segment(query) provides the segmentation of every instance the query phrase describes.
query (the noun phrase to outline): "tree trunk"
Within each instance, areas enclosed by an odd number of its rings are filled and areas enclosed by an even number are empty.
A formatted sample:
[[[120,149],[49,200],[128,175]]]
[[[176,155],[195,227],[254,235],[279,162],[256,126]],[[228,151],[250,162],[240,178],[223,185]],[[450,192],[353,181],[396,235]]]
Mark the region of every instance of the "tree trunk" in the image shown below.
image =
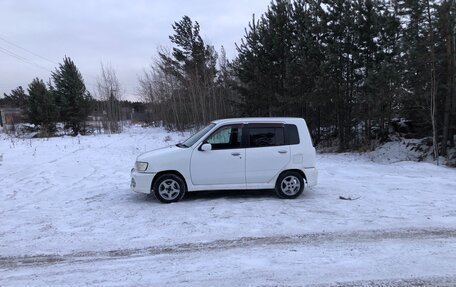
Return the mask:
[[[427,0],[427,9],[429,28],[429,41],[431,62],[430,75],[430,82],[431,86],[430,90],[431,106],[431,116],[432,130],[433,148],[433,152],[434,158],[437,162],[437,166],[439,163],[438,155],[439,157],[438,148],[437,134],[436,119],[436,93],[437,89],[436,72],[436,64],[434,44],[434,35],[432,27],[432,23],[429,0]]]
[[[446,41],[445,46],[446,50],[447,72],[447,81],[444,108],[443,134],[442,143],[442,155],[445,156],[447,155],[447,145],[450,132],[450,116],[454,83],[453,85],[454,75],[454,61],[453,52],[453,27],[451,27],[450,17],[451,17],[450,10],[451,12],[451,2],[447,1],[443,5],[445,9],[443,17],[445,22],[445,29],[444,27]]]

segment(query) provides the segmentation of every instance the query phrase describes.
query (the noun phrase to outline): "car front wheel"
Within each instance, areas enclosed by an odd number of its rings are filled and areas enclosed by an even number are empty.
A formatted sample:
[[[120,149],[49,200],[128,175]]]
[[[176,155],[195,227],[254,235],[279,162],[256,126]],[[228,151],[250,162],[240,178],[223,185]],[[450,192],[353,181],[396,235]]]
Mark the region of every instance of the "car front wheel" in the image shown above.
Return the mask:
[[[182,178],[174,174],[164,174],[159,177],[155,182],[153,187],[153,191],[156,198],[163,203],[167,203],[176,202],[182,199],[186,192],[186,187],[185,183]]]
[[[297,197],[303,193],[304,189],[304,180],[301,174],[295,171],[288,171],[281,174],[278,178],[275,189],[276,193],[280,198],[289,199],[293,199]]]

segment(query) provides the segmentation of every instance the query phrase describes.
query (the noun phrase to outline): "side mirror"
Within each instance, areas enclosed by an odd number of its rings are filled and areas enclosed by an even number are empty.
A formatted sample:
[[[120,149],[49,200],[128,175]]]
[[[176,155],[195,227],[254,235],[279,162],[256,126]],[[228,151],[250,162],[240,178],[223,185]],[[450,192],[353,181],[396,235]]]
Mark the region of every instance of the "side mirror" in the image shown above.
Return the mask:
[[[205,143],[201,146],[200,150],[203,151],[208,151],[212,150],[212,148],[211,144],[207,143]]]

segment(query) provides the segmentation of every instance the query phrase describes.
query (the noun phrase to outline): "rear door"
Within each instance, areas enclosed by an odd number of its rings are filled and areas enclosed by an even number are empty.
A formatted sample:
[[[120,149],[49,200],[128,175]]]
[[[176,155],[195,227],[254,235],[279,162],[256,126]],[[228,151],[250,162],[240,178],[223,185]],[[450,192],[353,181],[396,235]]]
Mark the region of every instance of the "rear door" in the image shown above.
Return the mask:
[[[250,124],[247,126],[246,167],[246,183],[267,183],[277,175],[290,161],[290,147],[285,145],[284,130],[284,124],[268,124]]]

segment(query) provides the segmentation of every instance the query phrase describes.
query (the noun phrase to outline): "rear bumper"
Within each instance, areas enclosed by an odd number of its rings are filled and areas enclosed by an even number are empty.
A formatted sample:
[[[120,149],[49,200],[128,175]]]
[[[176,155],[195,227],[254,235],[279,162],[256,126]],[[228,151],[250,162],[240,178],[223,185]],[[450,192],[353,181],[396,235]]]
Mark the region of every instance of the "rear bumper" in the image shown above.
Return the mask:
[[[138,193],[150,194],[151,192],[151,186],[153,178],[155,174],[156,173],[147,173],[139,172],[133,169],[132,169],[131,173],[131,177],[130,186],[131,190]]]
[[[317,185],[318,179],[318,172],[316,168],[304,168],[304,172],[307,180],[307,185],[309,186],[313,186]]]

